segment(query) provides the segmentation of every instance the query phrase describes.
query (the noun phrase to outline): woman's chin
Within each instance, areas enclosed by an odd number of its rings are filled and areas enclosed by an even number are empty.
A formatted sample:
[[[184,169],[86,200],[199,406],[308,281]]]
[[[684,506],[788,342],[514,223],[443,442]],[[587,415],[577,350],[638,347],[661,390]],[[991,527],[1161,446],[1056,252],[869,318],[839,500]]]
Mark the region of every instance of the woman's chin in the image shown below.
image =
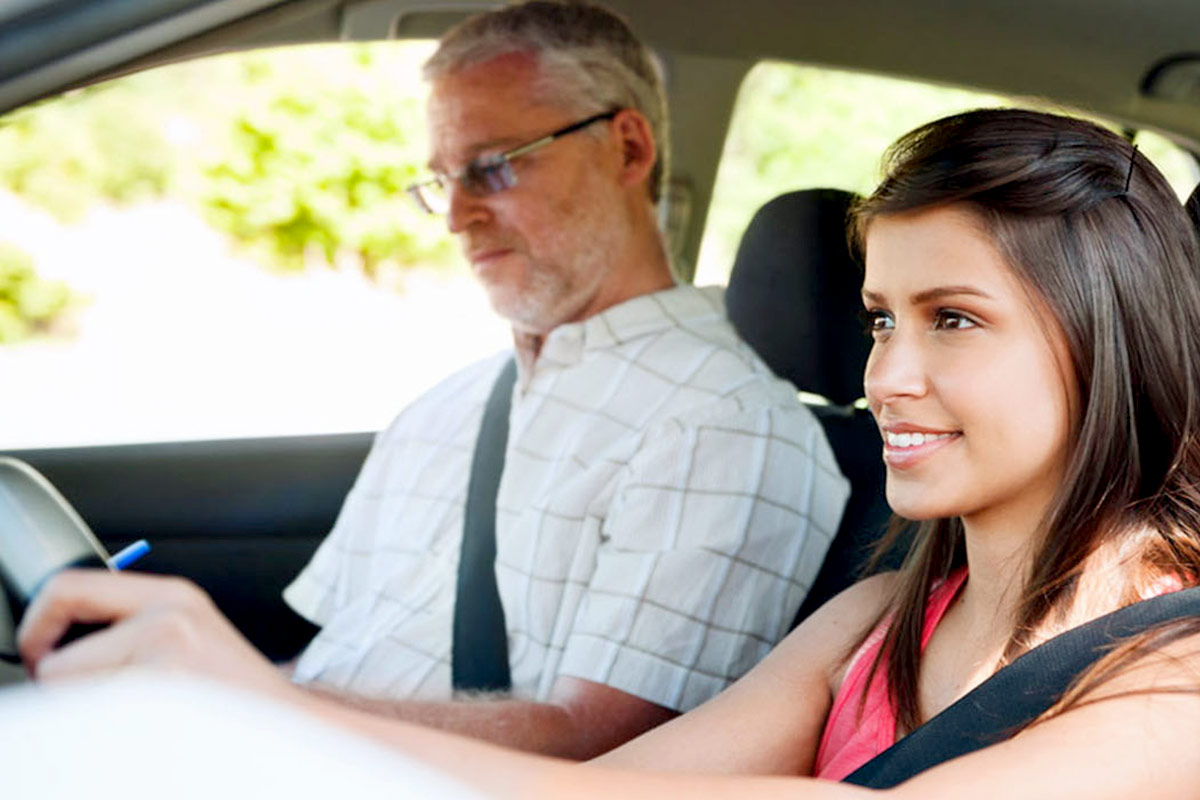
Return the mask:
[[[887,498],[888,504],[894,514],[906,520],[916,522],[960,516],[962,509],[956,504],[931,501],[928,497],[922,498],[917,498],[909,496],[893,496],[893,492],[887,492]]]

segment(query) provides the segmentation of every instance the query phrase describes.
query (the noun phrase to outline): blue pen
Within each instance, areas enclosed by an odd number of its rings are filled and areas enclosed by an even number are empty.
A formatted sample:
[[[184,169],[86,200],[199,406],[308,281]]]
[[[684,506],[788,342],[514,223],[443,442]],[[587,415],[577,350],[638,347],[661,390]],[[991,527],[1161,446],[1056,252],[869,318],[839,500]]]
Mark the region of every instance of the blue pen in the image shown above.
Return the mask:
[[[122,570],[127,568],[150,552],[151,548],[149,544],[146,540],[142,539],[135,542],[124,548],[112,556],[108,560],[108,566],[115,570]]]

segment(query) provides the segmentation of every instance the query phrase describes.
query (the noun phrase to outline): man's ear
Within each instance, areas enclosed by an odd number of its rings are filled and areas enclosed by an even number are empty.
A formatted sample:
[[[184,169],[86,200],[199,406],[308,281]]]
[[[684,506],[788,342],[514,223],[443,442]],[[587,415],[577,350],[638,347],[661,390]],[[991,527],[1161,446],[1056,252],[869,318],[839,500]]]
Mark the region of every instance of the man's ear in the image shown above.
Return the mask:
[[[642,113],[634,109],[625,108],[619,111],[612,121],[612,130],[618,141],[622,155],[621,180],[622,185],[629,186],[648,183],[657,157],[657,150],[649,121]]]

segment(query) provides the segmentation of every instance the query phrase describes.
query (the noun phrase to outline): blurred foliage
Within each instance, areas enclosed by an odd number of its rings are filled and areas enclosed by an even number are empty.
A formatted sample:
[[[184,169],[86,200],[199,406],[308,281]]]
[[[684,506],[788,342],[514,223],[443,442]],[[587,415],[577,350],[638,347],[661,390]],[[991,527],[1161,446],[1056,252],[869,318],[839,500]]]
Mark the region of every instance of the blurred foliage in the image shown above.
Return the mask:
[[[98,203],[123,204],[163,197],[184,201],[275,269],[296,269],[313,262],[357,263],[374,276],[382,264],[444,266],[454,261],[455,249],[441,221],[419,212],[402,189],[416,178],[426,156],[419,64],[429,53],[429,44],[374,43],[290,48],[224,56],[170,66],[65,94],[0,118],[0,185],[65,222],[74,222]]]
[[[32,257],[13,245],[0,242],[0,343],[8,343],[24,339],[36,331],[49,325],[54,318],[68,306],[72,294],[62,283],[43,280],[36,275]]]
[[[208,179],[200,193],[210,221],[241,241],[264,248],[276,265],[301,268],[314,251],[330,264],[346,252],[356,257],[371,275],[386,260],[408,265],[445,263],[454,252],[438,221],[426,219],[403,190],[417,178],[424,151],[421,103],[416,96],[373,92],[356,85],[331,86],[284,79],[286,66],[264,56],[246,58],[242,63],[247,79],[274,84],[278,91],[264,103],[255,104],[238,113],[232,123],[232,145],[222,160],[204,170]],[[376,68],[370,49],[362,49],[353,63],[366,72]]]
[[[740,91],[718,172],[697,270],[699,283],[721,283],[727,279],[737,245],[754,212],[772,197],[798,188],[833,187],[864,194],[870,192],[881,177],[879,170],[883,152],[899,136],[918,125],[946,115],[975,108],[1018,105],[1063,113],[1074,112],[1041,99],[1022,99],[865,74],[765,61],[751,69]],[[1162,137],[1149,132],[1140,132],[1136,142],[1166,175],[1182,199],[1196,186],[1197,168],[1186,153]]]
[[[75,221],[93,205],[103,201],[127,203],[160,195],[167,190],[175,166],[173,149],[161,133],[161,109],[155,101],[156,85],[163,83],[149,76],[134,76],[102,86],[69,93],[59,98],[26,107],[0,119],[0,183],[65,222]]]

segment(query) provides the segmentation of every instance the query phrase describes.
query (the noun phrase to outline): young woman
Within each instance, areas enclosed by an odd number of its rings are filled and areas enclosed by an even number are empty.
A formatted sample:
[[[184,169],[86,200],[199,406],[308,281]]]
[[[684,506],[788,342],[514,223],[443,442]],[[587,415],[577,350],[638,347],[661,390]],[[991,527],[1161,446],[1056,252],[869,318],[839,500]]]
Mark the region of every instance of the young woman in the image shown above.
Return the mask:
[[[314,712],[422,755],[497,794],[552,797],[733,796],[856,797],[870,792],[835,782],[946,707],[1023,652],[1068,629],[1126,605],[1196,583],[1200,573],[1200,257],[1187,216],[1160,174],[1124,140],[1088,122],[1024,111],[988,110],[947,118],[913,131],[893,147],[885,182],[858,208],[853,225],[867,261],[863,297],[874,345],[865,376],[866,395],[883,436],[888,500],[900,517],[921,521],[916,543],[902,570],[863,580],[815,613],[747,676],[712,701],[584,767],[524,756],[303,698]],[[1057,707],[1011,739],[922,773],[890,792],[911,797],[1200,798],[1200,624],[1186,619],[1135,638],[1085,674]],[[59,607],[56,622],[25,631],[26,650],[37,662],[39,638],[52,642],[55,624],[79,615]],[[111,618],[135,619],[152,600],[134,589]],[[203,650],[210,662],[227,633],[213,633]],[[266,672],[240,682],[269,688]]]

